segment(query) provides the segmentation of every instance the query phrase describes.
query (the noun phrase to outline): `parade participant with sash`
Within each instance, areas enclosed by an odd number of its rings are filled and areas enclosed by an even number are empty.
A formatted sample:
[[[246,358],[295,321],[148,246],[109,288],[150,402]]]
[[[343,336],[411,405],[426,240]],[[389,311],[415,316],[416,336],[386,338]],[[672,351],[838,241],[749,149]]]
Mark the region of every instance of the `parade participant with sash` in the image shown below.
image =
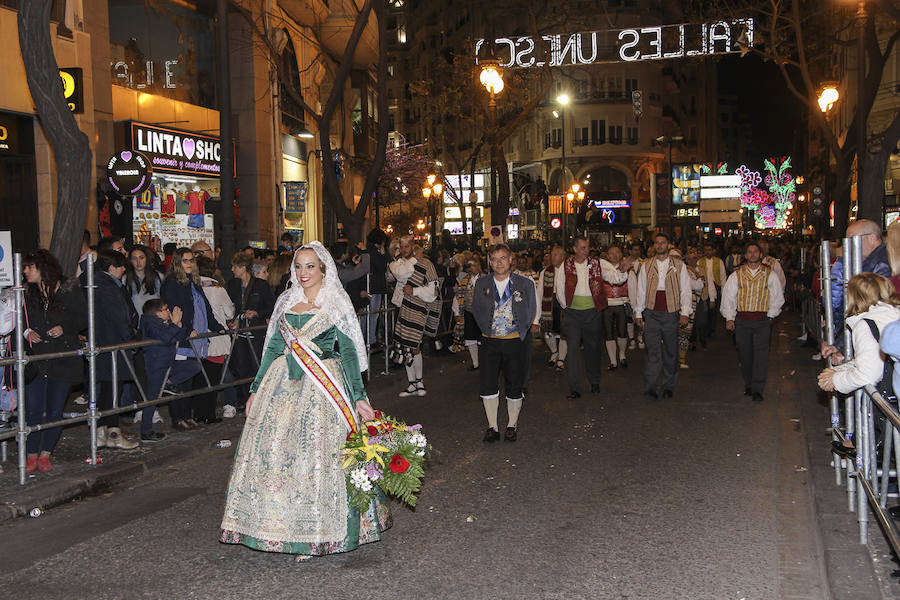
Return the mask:
[[[504,375],[508,417],[504,440],[508,442],[516,442],[518,419],[524,398],[523,388],[527,378],[529,355],[527,350],[531,342],[531,331],[539,332],[539,320],[533,279],[511,272],[512,253],[506,244],[493,246],[488,257],[494,276],[480,278],[475,285],[472,312],[483,334],[480,350],[480,392],[489,426],[482,441],[490,443],[500,440],[498,417],[501,370]]]
[[[344,471],[340,461],[340,449],[348,433],[356,431],[360,423],[374,418],[374,413],[367,400],[361,374],[369,367],[361,329],[349,298],[339,282],[336,266],[327,250],[317,241],[296,251],[291,274],[292,285],[278,298],[267,332],[263,359],[246,406],[247,418],[231,475],[219,541],[244,545],[257,550],[312,556],[349,551],[364,543],[380,540],[382,532],[392,524],[387,498],[378,494],[364,514],[350,508]]]
[[[543,338],[551,353],[548,365],[554,367],[559,371],[565,366],[567,351],[566,339],[561,335],[561,325],[563,309],[555,295],[555,281],[564,279],[563,264],[566,258],[566,251],[560,246],[555,244],[550,253],[550,265],[546,266],[541,272],[538,279],[539,306],[541,311],[540,322],[543,333]]]
[[[722,291],[721,313],[726,320],[726,329],[734,331],[745,385],[745,395],[752,396],[753,401],[762,401],[767,372],[772,320],[779,315],[784,300],[781,283],[776,272],[764,264],[759,244],[751,242],[746,245],[744,257],[746,262],[729,276]]]
[[[480,257],[474,255],[471,260],[465,261],[464,268],[455,289],[455,300],[452,304],[451,309],[457,320],[457,331],[453,335],[458,341],[457,346],[465,346],[469,353],[472,363],[468,370],[479,370],[478,346],[481,336],[481,332],[472,313],[472,306],[475,284],[482,275],[481,262]]]

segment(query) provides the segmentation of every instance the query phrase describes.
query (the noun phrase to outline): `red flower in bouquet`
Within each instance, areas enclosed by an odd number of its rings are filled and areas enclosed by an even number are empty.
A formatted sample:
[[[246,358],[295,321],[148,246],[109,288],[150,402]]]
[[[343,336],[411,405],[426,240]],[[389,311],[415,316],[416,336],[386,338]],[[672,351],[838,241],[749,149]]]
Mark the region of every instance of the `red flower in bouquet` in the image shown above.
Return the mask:
[[[376,410],[375,409],[374,414],[376,420],[381,420],[382,418],[382,413],[380,410]]]
[[[376,427],[371,425],[367,425],[367,431],[370,437],[375,437],[378,433],[378,431]]]
[[[410,463],[398,454],[394,454],[389,465],[390,470],[395,473],[401,474],[407,471],[410,465]]]

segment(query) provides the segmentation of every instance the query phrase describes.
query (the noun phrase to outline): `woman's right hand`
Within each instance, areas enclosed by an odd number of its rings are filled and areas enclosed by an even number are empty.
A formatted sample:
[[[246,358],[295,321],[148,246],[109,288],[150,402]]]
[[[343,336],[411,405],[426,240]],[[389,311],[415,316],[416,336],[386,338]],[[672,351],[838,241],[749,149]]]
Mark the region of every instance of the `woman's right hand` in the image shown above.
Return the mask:
[[[248,398],[245,405],[245,415],[249,417],[251,410],[255,397],[255,393],[251,393]]]
[[[42,340],[41,336],[34,330],[31,330],[28,332],[27,339],[32,344],[36,343],[40,343]]]

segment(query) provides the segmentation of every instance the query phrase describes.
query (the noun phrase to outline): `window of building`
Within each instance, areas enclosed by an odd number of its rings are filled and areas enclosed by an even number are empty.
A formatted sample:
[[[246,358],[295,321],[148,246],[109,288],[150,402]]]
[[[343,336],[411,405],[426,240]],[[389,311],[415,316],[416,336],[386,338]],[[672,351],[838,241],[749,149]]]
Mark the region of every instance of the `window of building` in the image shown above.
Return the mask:
[[[212,12],[171,0],[157,0],[158,9],[148,10],[144,3],[131,0],[108,0],[109,20],[110,66],[113,84],[209,108],[217,108],[215,58],[215,23]]]
[[[627,143],[631,145],[638,145],[638,127],[628,127],[626,131],[627,139]]]
[[[605,120],[592,120],[591,125],[591,145],[598,145],[605,144],[606,140],[606,133],[605,129],[606,127]]]

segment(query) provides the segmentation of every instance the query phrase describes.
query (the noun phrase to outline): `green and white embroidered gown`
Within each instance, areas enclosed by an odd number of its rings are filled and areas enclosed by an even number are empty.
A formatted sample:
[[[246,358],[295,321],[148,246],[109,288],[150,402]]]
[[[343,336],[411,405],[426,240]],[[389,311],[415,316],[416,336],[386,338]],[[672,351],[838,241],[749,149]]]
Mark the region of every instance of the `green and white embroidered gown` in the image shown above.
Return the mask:
[[[329,400],[293,359],[281,334],[276,331],[265,349],[258,374],[251,387],[256,396],[241,437],[229,485],[220,538],[221,542],[245,545],[256,550],[308,555],[323,555],[353,550],[362,544],[380,540],[382,532],[392,525],[388,499],[380,494],[363,514],[348,506],[345,475],[341,468],[340,449],[347,436],[347,428]],[[352,340],[320,314],[314,328],[306,327],[314,313],[297,314],[288,312],[284,317],[296,334],[334,377],[340,377],[350,406],[366,398],[360,371],[357,351]]]

